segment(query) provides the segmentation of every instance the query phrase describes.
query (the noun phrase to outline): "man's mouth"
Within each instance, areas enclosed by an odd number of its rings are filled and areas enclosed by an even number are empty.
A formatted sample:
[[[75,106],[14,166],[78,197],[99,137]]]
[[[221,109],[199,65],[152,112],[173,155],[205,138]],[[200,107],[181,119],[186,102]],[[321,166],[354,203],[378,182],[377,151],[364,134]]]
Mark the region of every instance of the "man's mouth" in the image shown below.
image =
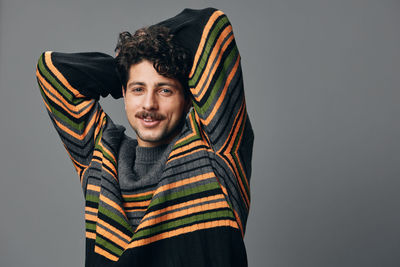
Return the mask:
[[[146,122],[151,122],[155,120],[151,118],[150,118],[144,118],[142,119]]]
[[[157,120],[161,120],[165,119],[165,116],[155,112],[151,112],[141,111],[134,115],[138,118],[145,120],[150,120],[148,121]]]
[[[158,125],[161,120],[165,119],[165,116],[162,115],[158,113],[152,112],[141,111],[136,114],[136,117],[140,119],[145,127],[154,127]]]

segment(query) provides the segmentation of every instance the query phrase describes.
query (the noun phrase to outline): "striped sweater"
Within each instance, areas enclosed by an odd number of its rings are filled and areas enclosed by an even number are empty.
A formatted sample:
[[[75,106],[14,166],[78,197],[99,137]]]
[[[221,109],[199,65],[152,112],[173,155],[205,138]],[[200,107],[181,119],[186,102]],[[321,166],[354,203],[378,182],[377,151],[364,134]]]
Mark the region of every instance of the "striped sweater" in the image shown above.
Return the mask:
[[[85,197],[86,245],[86,266],[247,266],[247,258],[243,240],[250,203],[250,191],[249,186],[253,139],[253,133],[246,110],[240,59],[230,22],[224,12],[211,8],[200,10],[186,9],[174,17],[159,23],[169,28],[180,43],[192,53],[192,66],[189,78],[189,87],[193,97],[193,108],[188,115],[182,130],[168,146],[162,170],[155,179],[137,179],[133,190],[121,191],[119,180],[120,171],[121,145],[126,138],[123,127],[114,124],[98,103],[99,97],[111,94],[115,99],[121,97],[121,86],[115,70],[115,61],[113,57],[100,53],[67,53],[45,52],[39,57],[36,75],[45,106],[56,129],[78,173]],[[129,222],[128,216],[139,218],[136,225]]]

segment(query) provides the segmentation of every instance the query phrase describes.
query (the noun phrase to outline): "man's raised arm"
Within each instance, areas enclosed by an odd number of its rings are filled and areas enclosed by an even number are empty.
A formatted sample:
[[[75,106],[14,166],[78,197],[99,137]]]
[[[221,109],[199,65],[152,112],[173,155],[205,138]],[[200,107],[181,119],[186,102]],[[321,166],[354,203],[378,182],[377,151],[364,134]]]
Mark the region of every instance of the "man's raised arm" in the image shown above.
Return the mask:
[[[40,90],[46,107],[52,121],[63,142],[76,169],[81,179],[84,171],[87,167],[92,157],[99,136],[107,123],[111,123],[97,101],[101,95],[104,97],[110,94],[115,98],[121,97],[121,86],[115,70],[115,60],[111,56],[100,53],[68,53],[44,52],[38,60],[36,75]]]
[[[189,85],[193,98],[193,104],[198,120],[199,127],[205,135],[211,147],[215,152],[217,156],[215,168],[221,170],[219,180],[226,192],[235,212],[243,233],[250,204],[250,194],[249,181],[251,173],[251,164],[253,140],[253,131],[247,114],[239,52],[235,40],[231,25],[226,15],[222,11],[211,8],[200,10],[186,9],[175,17],[160,23],[171,28],[172,32],[181,43],[193,54],[193,65],[189,77]],[[227,166],[231,173],[224,173],[222,168],[218,168],[222,165]]]

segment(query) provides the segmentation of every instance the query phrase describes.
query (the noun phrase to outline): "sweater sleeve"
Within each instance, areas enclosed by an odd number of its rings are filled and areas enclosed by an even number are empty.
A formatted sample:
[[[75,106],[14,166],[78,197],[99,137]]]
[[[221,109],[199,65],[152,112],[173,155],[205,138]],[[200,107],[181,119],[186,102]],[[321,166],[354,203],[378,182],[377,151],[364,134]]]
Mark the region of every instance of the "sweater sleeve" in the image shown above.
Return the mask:
[[[231,25],[227,17],[222,11],[210,8],[200,10],[186,9],[175,17],[160,23],[170,28],[178,41],[192,53],[192,59],[193,63],[189,77],[189,85],[193,98],[193,104],[199,126],[215,153],[219,162],[227,166],[231,174],[219,176],[219,180],[235,211],[239,222],[242,222],[243,230],[248,213],[250,202],[250,194],[249,181],[251,173],[251,166],[252,150],[254,135],[247,113],[239,51],[237,47]]]
[[[104,97],[110,94],[115,98],[121,97],[121,86],[117,75],[115,71],[115,64],[114,60],[111,56],[100,53],[70,53],[44,52],[40,57],[38,61],[36,75],[38,83],[44,103],[52,121],[82,181],[83,174],[92,159],[97,140],[107,122],[108,118],[97,101],[101,95]]]

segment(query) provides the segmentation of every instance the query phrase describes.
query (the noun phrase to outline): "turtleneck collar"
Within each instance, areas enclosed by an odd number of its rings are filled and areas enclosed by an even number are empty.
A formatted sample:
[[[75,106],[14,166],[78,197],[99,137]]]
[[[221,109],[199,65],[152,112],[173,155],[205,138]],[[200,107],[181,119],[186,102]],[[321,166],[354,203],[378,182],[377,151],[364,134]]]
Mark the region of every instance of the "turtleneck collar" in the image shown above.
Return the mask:
[[[158,162],[162,156],[164,152],[168,146],[168,144],[164,144],[156,147],[146,147],[136,146],[136,154],[135,163],[142,163],[149,164]]]

